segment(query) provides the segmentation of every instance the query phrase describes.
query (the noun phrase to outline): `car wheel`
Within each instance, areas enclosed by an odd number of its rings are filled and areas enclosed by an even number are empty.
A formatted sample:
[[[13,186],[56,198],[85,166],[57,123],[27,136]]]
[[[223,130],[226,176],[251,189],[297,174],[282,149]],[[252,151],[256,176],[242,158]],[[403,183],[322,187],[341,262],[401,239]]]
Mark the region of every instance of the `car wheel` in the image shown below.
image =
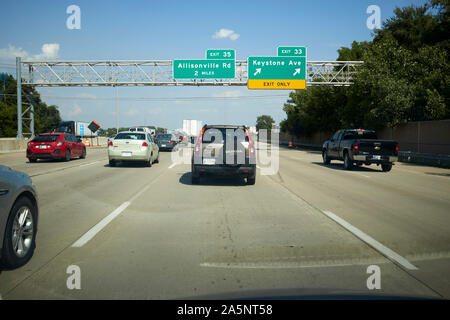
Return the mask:
[[[115,167],[116,166],[116,162],[113,160],[109,160],[109,166],[111,167]]]
[[[323,159],[323,163],[326,165],[329,165],[330,164],[330,160],[327,154],[327,150],[323,150],[322,155]]]
[[[86,150],[87,149],[83,148],[82,153],[80,157],[81,159],[85,159],[86,157]]]
[[[246,182],[248,186],[249,185],[254,185],[255,183],[255,181],[256,177],[254,176],[252,177],[248,177]]]
[[[30,199],[27,197],[20,197],[16,202],[11,210],[6,226],[5,234],[2,252],[2,263],[4,267],[13,269],[22,266],[30,260],[34,252],[35,245],[37,214],[37,209]]]
[[[66,161],[66,162],[71,160],[71,154],[70,150],[66,150],[64,161]]]
[[[344,168],[347,170],[351,170],[353,167],[353,163],[349,156],[350,155],[346,152],[344,155]]]
[[[382,170],[383,172],[387,172],[391,171],[392,167],[392,164],[382,164],[381,167],[382,165]]]
[[[29,158],[29,162],[32,163],[36,163],[37,162],[37,158]]]

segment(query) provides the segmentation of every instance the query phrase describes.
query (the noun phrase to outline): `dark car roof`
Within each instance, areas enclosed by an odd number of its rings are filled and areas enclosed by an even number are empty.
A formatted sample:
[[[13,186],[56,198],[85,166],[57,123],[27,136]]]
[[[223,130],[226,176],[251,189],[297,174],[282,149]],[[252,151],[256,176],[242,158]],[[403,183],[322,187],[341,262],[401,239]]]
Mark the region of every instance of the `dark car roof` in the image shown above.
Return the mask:
[[[228,128],[232,129],[243,128],[246,126],[242,125],[206,125],[203,127],[210,128]]]

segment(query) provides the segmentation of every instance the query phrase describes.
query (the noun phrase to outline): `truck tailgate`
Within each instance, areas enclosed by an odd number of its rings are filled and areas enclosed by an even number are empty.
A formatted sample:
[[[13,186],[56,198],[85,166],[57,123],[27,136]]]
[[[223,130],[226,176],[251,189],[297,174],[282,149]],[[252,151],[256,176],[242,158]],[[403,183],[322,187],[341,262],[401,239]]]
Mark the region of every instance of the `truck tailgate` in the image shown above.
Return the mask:
[[[366,139],[368,140],[358,140],[359,146],[359,153],[361,154],[380,155],[391,155],[391,156],[395,154],[396,144],[398,144],[394,141],[390,140],[372,140]]]

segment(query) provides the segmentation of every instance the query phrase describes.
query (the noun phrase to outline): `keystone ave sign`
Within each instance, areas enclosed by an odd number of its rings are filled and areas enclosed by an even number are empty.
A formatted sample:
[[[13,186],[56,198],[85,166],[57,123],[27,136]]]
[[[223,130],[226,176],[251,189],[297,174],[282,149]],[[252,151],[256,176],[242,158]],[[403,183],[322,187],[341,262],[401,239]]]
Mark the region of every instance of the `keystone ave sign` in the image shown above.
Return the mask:
[[[306,89],[306,57],[286,57],[248,57],[248,89]]]

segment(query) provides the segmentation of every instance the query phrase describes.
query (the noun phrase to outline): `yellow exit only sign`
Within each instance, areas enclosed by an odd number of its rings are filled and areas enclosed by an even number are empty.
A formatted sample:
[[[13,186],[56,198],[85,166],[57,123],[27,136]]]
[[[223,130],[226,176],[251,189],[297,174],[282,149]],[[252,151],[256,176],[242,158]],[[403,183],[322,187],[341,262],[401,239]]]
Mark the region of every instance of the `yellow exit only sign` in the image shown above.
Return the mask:
[[[292,89],[306,89],[306,80],[293,79],[289,80],[278,80],[258,79],[248,79],[248,89]]]

